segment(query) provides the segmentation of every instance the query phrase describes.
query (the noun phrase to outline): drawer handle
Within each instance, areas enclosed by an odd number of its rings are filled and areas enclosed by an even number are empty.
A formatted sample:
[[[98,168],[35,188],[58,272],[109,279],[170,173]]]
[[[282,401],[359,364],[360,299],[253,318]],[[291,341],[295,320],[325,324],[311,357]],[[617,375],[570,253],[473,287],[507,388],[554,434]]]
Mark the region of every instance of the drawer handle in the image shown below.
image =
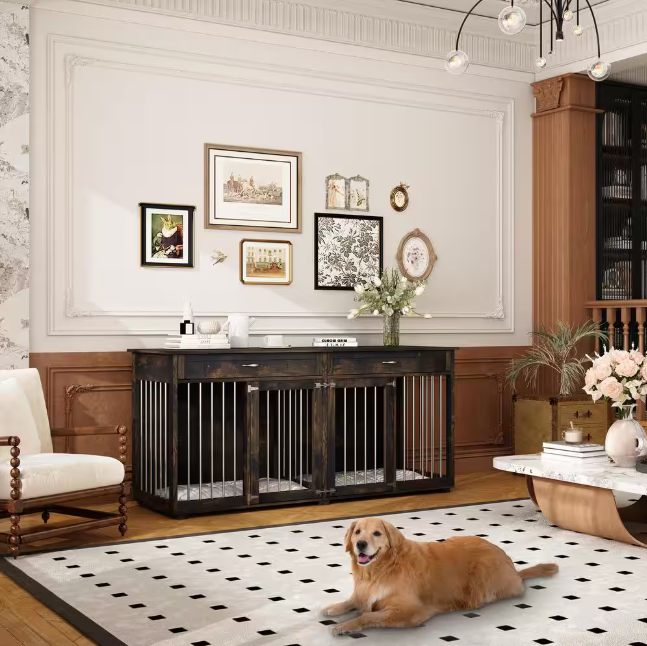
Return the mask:
[[[384,364],[388,364],[393,365],[398,363],[398,362],[394,360],[389,360],[391,361],[385,361],[381,362]]]
[[[250,364],[243,364],[242,367],[256,368],[260,366],[258,365],[260,364],[254,363]]]
[[[583,413],[581,413],[578,411],[575,412],[573,416],[577,419],[577,418],[582,417],[590,418],[592,416],[592,412],[590,410]]]

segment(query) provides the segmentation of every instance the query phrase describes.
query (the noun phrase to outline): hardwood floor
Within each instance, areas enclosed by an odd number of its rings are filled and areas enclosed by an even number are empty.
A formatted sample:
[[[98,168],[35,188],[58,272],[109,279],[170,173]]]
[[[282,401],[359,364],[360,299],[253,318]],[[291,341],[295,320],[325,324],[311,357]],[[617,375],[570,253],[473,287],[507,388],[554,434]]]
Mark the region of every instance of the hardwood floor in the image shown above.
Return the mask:
[[[373,514],[385,514],[402,511],[527,497],[525,478],[502,472],[488,472],[458,476],[456,487],[451,493],[420,495],[345,502],[326,505],[304,506],[189,518],[185,520],[173,520],[131,504],[129,511],[129,530],[125,539],[120,538],[114,527],[81,534],[74,537],[40,542],[35,549],[72,547],[80,545],[115,543],[125,540],[169,537],[204,532],[217,531]],[[0,645],[5,646],[94,646],[92,642],[4,575],[0,575]],[[25,527],[40,521],[40,516],[26,519],[20,524]],[[115,504],[97,506],[110,511]]]

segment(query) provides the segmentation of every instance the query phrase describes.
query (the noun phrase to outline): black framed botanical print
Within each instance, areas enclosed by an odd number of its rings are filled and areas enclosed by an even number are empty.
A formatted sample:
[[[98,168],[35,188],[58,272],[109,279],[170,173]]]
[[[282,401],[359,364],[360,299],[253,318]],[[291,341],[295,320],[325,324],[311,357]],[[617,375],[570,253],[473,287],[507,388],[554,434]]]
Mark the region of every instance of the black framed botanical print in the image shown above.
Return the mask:
[[[319,214],[315,215],[315,289],[326,290],[352,290],[357,283],[366,281],[380,275],[383,267],[383,218],[376,216],[361,216],[338,214]]]
[[[149,267],[194,267],[194,215],[195,207],[191,206],[144,203],[140,203],[141,223],[141,265]]]

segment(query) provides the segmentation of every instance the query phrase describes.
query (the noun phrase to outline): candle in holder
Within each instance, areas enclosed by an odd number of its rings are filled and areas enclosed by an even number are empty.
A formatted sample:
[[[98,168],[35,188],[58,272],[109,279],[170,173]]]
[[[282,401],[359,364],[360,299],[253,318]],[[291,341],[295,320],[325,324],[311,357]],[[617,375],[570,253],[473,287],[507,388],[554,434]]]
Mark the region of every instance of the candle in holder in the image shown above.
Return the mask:
[[[562,437],[565,442],[570,443],[582,443],[583,439],[583,429],[578,427],[574,427],[573,422],[570,422],[570,427],[562,432]]]

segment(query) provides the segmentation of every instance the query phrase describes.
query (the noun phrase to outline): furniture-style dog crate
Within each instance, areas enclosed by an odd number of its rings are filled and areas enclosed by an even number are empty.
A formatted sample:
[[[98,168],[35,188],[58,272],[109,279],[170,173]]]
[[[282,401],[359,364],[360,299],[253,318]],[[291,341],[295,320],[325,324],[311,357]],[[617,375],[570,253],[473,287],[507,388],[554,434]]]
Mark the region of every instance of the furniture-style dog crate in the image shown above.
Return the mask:
[[[453,410],[454,350],[418,347],[381,348],[348,348],[241,349],[222,351],[133,350],[133,492],[140,504],[175,517],[235,508],[449,489],[454,483]]]

